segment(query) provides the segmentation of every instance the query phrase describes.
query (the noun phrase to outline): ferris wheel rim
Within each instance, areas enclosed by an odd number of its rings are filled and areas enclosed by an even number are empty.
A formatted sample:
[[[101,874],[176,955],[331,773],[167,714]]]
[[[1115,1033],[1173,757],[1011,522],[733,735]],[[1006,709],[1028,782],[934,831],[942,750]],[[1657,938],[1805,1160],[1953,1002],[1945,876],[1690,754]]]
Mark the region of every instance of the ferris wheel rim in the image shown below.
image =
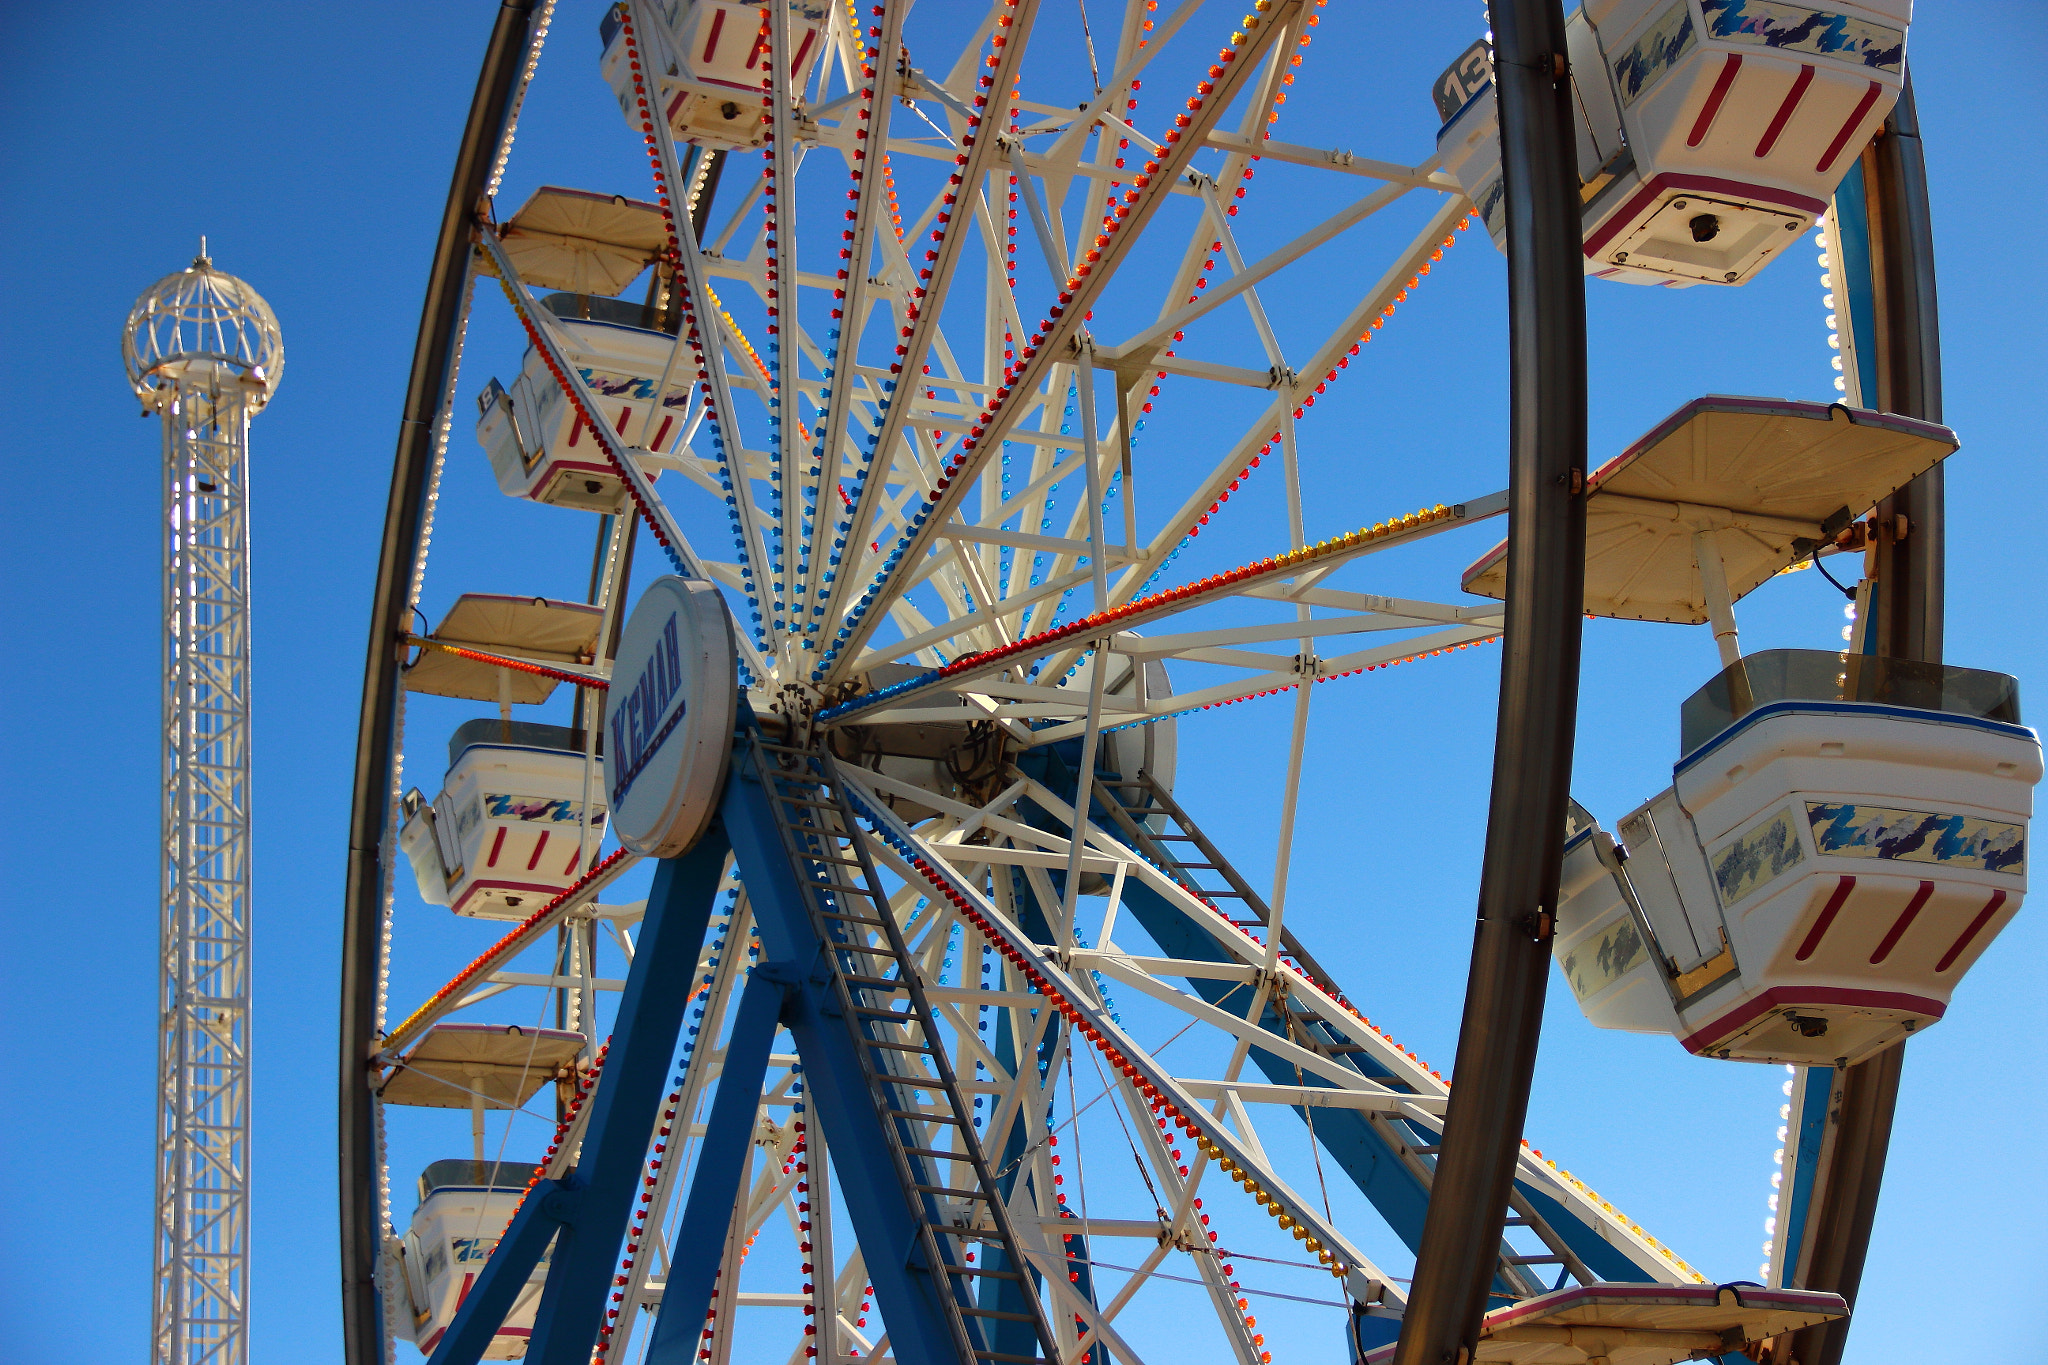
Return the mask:
[[[447,401],[441,392],[464,325],[472,266],[468,243],[469,209],[503,167],[502,138],[514,120],[555,0],[504,0],[494,21],[459,145],[449,192],[429,268],[427,299],[411,363],[407,398],[377,567],[352,789],[348,861],[345,873],[338,1071],[338,1218],[344,1353],[351,1365],[382,1365],[387,1339],[378,1286],[384,1236],[375,1106],[366,1086],[365,1063],[381,1022],[382,902],[388,869],[387,831],[400,689],[390,638],[408,626],[425,488],[433,473],[431,422]]]
[[[1069,626],[1047,633],[1052,638],[1039,642],[1047,646],[1091,638],[1088,631],[1101,629],[1111,622],[1090,620],[1086,622],[1077,622]],[[394,554],[402,552],[403,548],[391,534],[391,528],[387,526],[384,561],[380,563],[379,577],[380,583],[391,577],[391,572],[394,567],[391,561]],[[348,1078],[353,1068],[353,1074],[359,1076],[360,1072],[361,1057],[352,1055],[347,1051],[347,1039],[344,1043],[344,1088],[351,1084]],[[852,669],[854,664],[860,657],[858,647],[845,652],[843,663],[837,667],[841,676]],[[361,823],[366,814],[361,808],[361,801],[365,793],[362,784],[362,766],[359,752],[358,779],[358,796],[359,806],[356,823]],[[989,660],[975,660],[971,654],[963,654],[957,657],[956,661],[966,660],[970,667],[987,665]],[[1132,595],[1135,600],[1137,592],[1142,592],[1145,580],[1141,580],[1134,568],[1127,582],[1139,585]],[[373,639],[372,652],[372,668],[373,672],[385,666],[378,658],[377,644]],[[918,544],[919,530],[914,526],[906,535],[905,544]],[[960,486],[963,491],[971,482],[974,475],[964,471],[960,476]],[[358,845],[352,840],[352,851],[358,854],[376,846],[368,844]],[[348,1191],[348,1175],[345,1167],[344,1180],[344,1198],[345,1204],[351,1197]],[[840,718],[821,711],[818,716],[822,720],[828,721]],[[438,252],[436,262],[436,273],[440,272],[444,264]],[[849,717],[865,707],[858,707],[851,711],[844,711],[839,715]],[[723,369],[724,363],[722,352],[713,368]],[[382,801],[382,794],[372,792],[373,805]],[[382,810],[389,807],[387,802],[376,808],[376,815],[381,818]],[[1098,277],[1099,281],[1107,280],[1113,272],[1105,271]],[[422,334],[422,345],[427,341],[426,333],[427,329],[423,321]],[[1086,310],[1076,307],[1069,311],[1076,315]],[[1466,639],[1446,643],[1464,643],[1475,637],[1466,637]],[[356,869],[353,865],[351,871],[351,881],[355,879]],[[398,505],[394,497],[393,513],[397,513]],[[880,701],[869,701],[868,706],[878,705]],[[922,543],[929,544],[931,537],[926,537]],[[853,582],[855,577],[850,575],[846,581]],[[350,908],[354,909],[354,897],[352,896]],[[470,139],[466,133],[465,142],[466,147]],[[965,671],[965,668],[953,670],[956,673]],[[348,1235],[345,1227],[344,1233],[345,1243]],[[1018,43],[1016,47],[1020,50],[1024,44]],[[367,739],[368,729],[367,725],[364,733]],[[419,365],[416,360],[416,378]],[[481,100],[482,90],[480,85],[479,97]],[[369,698],[366,696],[366,712]],[[1226,102],[1219,99],[1218,105]],[[476,116],[473,110],[472,123]],[[394,1038],[403,1035],[394,1033]],[[778,6],[776,13],[782,13]],[[850,701],[841,705],[851,705]],[[494,51],[496,46],[496,41],[494,37]],[[950,640],[953,636],[943,637]],[[1460,513],[1464,506],[1460,504]],[[898,12],[892,7],[891,12]],[[965,497],[964,491],[959,495]],[[513,97],[516,101],[516,90]],[[629,458],[628,465],[633,462]],[[967,467],[963,463],[962,470]],[[488,241],[485,248],[489,249]],[[366,689],[366,695],[371,689]],[[402,1030],[406,1025],[400,1025]],[[905,555],[906,560],[911,556]],[[833,675],[827,674],[828,679]],[[936,309],[932,312],[936,315]]]

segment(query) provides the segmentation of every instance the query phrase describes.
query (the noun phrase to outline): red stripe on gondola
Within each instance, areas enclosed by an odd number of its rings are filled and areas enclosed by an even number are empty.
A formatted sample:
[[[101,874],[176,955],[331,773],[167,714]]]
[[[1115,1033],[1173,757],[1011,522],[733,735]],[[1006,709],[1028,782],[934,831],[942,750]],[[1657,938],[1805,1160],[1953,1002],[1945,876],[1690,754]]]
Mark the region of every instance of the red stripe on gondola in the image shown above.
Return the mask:
[[[807,30],[803,40],[791,62],[790,74],[792,79],[796,78],[798,72],[802,66],[806,56],[817,36],[816,30]]]
[[[1945,1014],[1946,1004],[1932,998],[1899,992],[1816,986],[1773,987],[1679,1040],[1687,1050],[1697,1055],[1739,1031],[1763,1015],[1789,1007],[1841,1006],[1853,1009],[1894,1011],[1938,1020]]]
[[[1805,961],[1811,957],[1855,886],[1854,876],[1843,875],[1825,907],[1795,954],[1796,960]]]
[[[1738,54],[1728,54],[1718,78],[1699,114],[1687,140],[1687,147],[1697,147],[1705,137],[1716,117],[1742,63],[1742,57]]]
[[[1783,129],[1803,98],[1814,77],[1814,68],[1810,65],[1803,65],[1800,73],[1755,149],[1755,157],[1762,158],[1768,156],[1773,149]]]
[[[1816,174],[1826,172],[1843,149],[1852,133],[1873,106],[1882,90],[1878,82],[1871,80],[1865,93],[1846,122],[1842,126],[1815,167]]]
[[[486,865],[493,868],[496,863],[506,835],[506,827],[500,826],[497,831]]]
[[[544,829],[540,833],[533,852],[529,859],[527,870],[531,871],[535,869],[541,856],[549,837],[549,831]]]
[[[1949,969],[2008,898],[2005,890],[1996,890],[1989,901],[1935,966],[1935,972],[1940,973]]]
[[[1888,957],[1903,934],[1920,912],[1934,891],[1934,882],[1922,880],[1919,884],[1917,892],[1883,938],[1869,959],[1870,965],[1878,965]]]

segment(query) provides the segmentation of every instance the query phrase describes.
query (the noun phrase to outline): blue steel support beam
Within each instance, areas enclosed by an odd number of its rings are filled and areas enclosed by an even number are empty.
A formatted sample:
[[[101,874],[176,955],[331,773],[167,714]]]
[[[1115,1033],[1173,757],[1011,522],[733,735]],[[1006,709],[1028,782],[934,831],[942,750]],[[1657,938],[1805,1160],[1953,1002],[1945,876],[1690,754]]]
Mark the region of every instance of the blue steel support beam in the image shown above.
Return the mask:
[[[736,1205],[744,1191],[762,1087],[773,1043],[794,977],[785,964],[777,962],[756,967],[744,990],[726,1049],[704,1141],[691,1176],[688,1200],[677,1234],[659,1314],[648,1345],[645,1365],[689,1365],[699,1349],[700,1331],[719,1269]]]
[[[591,1098],[592,1110],[578,1164],[559,1181],[543,1182],[530,1193],[432,1357],[432,1365],[475,1365],[552,1236],[557,1239],[526,1357],[534,1365],[588,1365],[646,1156],[646,1145],[675,1049],[728,848],[722,828],[716,822],[691,852],[658,864],[600,1084]]]
[[[803,1063],[807,1095],[836,1165],[865,1177],[841,1181],[840,1194],[863,1253],[880,1310],[887,1321],[894,1357],[905,1365],[960,1365],[942,1296],[956,1293],[943,1267],[926,1264],[911,1194],[887,1178],[894,1163],[853,1035],[838,1003],[825,947],[813,925],[777,828],[771,797],[748,751],[736,753],[722,813],[749,896],[766,959],[789,964],[796,976],[783,1017]]]
[[[575,1199],[557,1180],[543,1180],[528,1192],[432,1356],[433,1365],[454,1362],[466,1365],[480,1360],[550,1242],[560,1228]]]

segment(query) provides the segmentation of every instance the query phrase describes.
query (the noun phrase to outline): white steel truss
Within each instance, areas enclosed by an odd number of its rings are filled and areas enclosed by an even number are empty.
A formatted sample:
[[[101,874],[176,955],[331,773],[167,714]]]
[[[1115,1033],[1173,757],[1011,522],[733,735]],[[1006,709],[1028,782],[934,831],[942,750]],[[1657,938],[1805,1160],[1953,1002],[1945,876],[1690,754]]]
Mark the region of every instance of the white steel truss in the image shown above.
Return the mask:
[[[226,393],[181,384],[164,406],[165,528],[161,970],[154,1360],[179,1365],[244,1365],[247,1359],[250,1115],[250,938],[249,555],[246,472],[249,401],[232,383]]]

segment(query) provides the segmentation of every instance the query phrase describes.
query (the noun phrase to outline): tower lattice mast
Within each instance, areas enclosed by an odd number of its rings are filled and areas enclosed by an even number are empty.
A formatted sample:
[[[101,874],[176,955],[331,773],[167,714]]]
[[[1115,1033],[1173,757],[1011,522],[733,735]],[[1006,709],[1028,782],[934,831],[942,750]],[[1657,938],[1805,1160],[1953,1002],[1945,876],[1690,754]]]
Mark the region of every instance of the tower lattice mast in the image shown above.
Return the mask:
[[[156,1210],[153,1359],[163,1365],[246,1365],[248,1354],[251,961],[249,537],[246,470],[248,424],[273,393],[284,359],[279,329],[269,306],[244,282],[215,270],[203,252],[188,269],[161,280],[138,299],[122,339],[129,378],[145,408],[162,418],[164,499],[162,832]]]

